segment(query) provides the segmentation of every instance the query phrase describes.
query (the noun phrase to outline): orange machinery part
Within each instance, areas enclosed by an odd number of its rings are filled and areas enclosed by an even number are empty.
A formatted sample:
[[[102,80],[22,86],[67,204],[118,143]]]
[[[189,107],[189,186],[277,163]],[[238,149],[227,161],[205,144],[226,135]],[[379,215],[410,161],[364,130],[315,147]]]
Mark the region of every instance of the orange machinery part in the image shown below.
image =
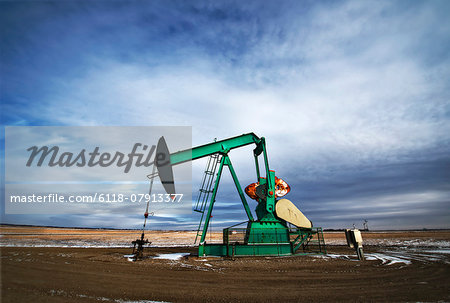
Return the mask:
[[[286,195],[290,191],[290,187],[283,179],[276,177],[275,178],[275,194],[276,198],[282,197]],[[256,189],[260,182],[256,182],[249,185],[245,188],[245,193],[252,199],[257,200],[258,198],[256,194]]]

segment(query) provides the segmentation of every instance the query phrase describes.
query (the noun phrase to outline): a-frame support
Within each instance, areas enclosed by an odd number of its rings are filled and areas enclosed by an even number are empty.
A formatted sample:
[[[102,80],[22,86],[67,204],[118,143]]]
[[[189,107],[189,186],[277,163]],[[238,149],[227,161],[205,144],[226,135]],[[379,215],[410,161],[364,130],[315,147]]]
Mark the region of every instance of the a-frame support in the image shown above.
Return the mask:
[[[243,191],[241,187],[235,171],[233,167],[230,159],[227,154],[222,154],[222,157],[219,166],[214,186],[205,220],[203,225],[203,229],[199,246],[199,255],[204,255],[204,248],[205,240],[215,200],[224,166],[228,167],[233,180],[247,215],[249,221],[254,221],[254,219],[247,202]]]

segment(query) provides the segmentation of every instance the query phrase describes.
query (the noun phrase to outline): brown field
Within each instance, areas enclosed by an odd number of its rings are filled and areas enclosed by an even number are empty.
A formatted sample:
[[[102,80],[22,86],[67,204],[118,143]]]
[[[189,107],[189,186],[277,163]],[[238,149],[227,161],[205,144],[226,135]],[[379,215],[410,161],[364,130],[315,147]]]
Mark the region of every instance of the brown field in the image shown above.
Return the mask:
[[[177,302],[333,302],[337,301],[354,302],[450,302],[450,231],[390,232],[363,232],[367,261],[357,261],[353,250],[346,247],[343,233],[325,233],[325,239],[328,244],[328,256],[260,257],[230,259],[214,257],[204,258],[195,256],[196,251],[192,244],[196,233],[190,232],[151,231],[147,235],[153,243],[146,251],[146,259],[132,263],[123,255],[131,253],[128,244],[138,236],[139,231],[116,230],[104,230],[2,226],[0,239],[1,251],[1,302],[149,302],[154,301]],[[177,260],[152,258],[166,253],[192,253]],[[214,233],[210,240],[219,241],[221,233]]]

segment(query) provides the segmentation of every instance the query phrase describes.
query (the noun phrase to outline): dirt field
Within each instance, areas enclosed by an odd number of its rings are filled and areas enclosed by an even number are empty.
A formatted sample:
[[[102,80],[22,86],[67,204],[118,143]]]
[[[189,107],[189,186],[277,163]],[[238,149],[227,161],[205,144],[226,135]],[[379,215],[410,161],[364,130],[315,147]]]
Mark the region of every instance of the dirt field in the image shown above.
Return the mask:
[[[151,247],[146,250],[146,259],[132,263],[124,256],[132,251],[120,246],[136,238],[136,231],[104,231],[69,229],[19,228],[1,227],[1,254],[2,302],[149,302],[153,301],[176,302],[333,302],[337,301],[420,302],[450,302],[450,231],[431,232],[364,233],[366,261],[357,261],[352,250],[343,245],[343,233],[325,233],[325,239],[328,244],[328,256],[263,257],[227,259],[214,257],[204,258],[195,256],[196,248],[187,246],[161,247]],[[192,232],[152,232],[148,237],[158,243],[177,244],[192,244]],[[106,243],[109,248],[95,247]],[[69,247],[56,247],[62,244]],[[180,253],[189,254],[182,257]]]

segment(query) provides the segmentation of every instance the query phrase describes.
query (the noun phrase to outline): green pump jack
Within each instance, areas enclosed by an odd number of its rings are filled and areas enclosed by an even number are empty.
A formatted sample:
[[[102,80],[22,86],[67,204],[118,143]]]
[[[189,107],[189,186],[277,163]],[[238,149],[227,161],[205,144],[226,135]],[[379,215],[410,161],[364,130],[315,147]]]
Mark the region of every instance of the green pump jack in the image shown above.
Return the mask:
[[[321,227],[313,227],[312,224],[293,203],[286,199],[277,199],[275,171],[269,169],[269,164],[264,136],[260,138],[253,133],[248,133],[242,135],[176,152],[170,153],[164,137],[159,138],[156,153],[157,159],[155,161],[159,176],[164,187],[168,194],[175,195],[175,185],[173,181],[173,166],[205,157],[209,157],[198,200],[194,210],[202,214],[198,227],[195,242],[199,239],[198,256],[277,256],[313,253],[320,254],[327,253]],[[206,238],[211,216],[224,167],[228,167],[247,217],[248,221],[223,229],[223,243],[207,243]],[[257,181],[255,200],[258,202],[255,211],[257,219],[254,218],[229,156],[229,151],[249,145],[255,145],[253,152]],[[259,159],[262,155],[264,168],[260,172]]]

